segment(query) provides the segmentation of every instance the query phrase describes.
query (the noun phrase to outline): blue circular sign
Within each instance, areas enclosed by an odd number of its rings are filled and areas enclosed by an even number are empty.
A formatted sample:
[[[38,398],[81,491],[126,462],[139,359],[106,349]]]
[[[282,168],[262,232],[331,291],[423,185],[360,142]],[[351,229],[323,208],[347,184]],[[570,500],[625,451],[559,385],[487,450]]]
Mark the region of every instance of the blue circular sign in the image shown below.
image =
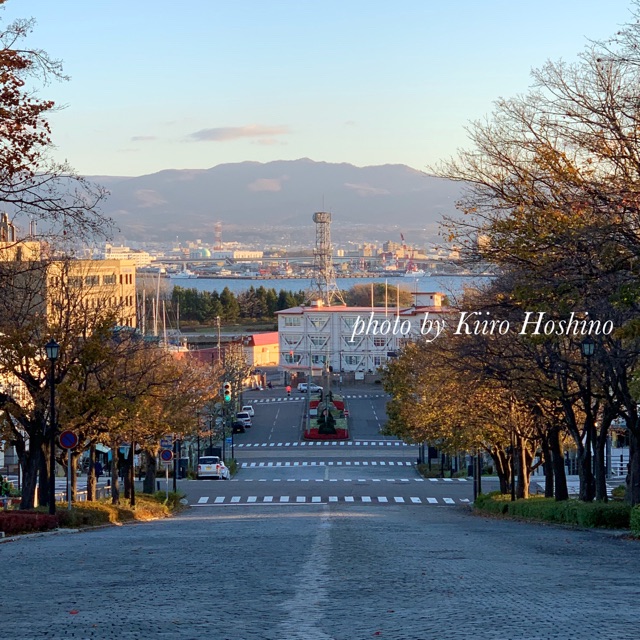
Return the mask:
[[[163,462],[170,462],[173,458],[173,452],[169,449],[163,449],[160,454],[160,457]]]
[[[76,447],[78,443],[78,438],[76,434],[72,431],[66,430],[61,433],[59,438],[60,446],[65,449],[72,449]]]

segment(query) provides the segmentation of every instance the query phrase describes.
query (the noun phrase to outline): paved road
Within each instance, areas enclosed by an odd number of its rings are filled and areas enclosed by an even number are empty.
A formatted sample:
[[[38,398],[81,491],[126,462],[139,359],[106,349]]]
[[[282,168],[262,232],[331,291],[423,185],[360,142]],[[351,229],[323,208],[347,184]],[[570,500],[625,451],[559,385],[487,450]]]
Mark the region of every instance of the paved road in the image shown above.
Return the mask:
[[[353,436],[349,441],[304,441],[299,438],[306,408],[301,395],[286,396],[274,390],[270,395],[254,394],[244,401],[254,405],[253,428],[235,437],[235,453],[240,469],[230,482],[208,481],[183,481],[180,485],[191,505],[199,507],[220,507],[230,505],[288,504],[295,505],[339,503],[345,505],[443,505],[468,504],[472,498],[472,483],[465,479],[425,480],[415,470],[417,448],[380,434],[387,397],[380,392],[345,394]]]
[[[71,638],[113,640],[160,638],[242,640],[361,640],[380,637],[389,640],[437,639],[512,640],[636,640],[640,545],[605,534],[494,520],[470,515],[464,508],[434,508],[419,506],[310,505],[301,508],[286,505],[230,506],[225,509],[192,509],[175,519],[75,534],[53,535],[0,544],[2,575],[2,614],[0,640]]]

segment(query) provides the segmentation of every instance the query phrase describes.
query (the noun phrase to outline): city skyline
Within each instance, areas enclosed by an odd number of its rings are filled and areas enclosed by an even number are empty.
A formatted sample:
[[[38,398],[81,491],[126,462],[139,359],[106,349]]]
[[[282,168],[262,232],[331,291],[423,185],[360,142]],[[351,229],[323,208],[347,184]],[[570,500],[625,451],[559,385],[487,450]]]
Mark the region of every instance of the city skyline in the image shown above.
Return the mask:
[[[178,8],[174,3],[141,1],[134,4],[118,1],[80,5],[68,0],[53,4],[40,0],[22,3],[9,0],[0,16],[5,24],[15,18],[34,18],[37,24],[25,44],[62,61],[71,81],[46,85],[38,93],[66,107],[51,116],[56,159],[67,159],[80,174],[134,176],[169,169],[205,169],[224,163],[304,158],[363,166],[393,163],[425,171],[468,144],[464,127],[490,113],[495,100],[525,92],[531,84],[530,70],[550,59],[571,62],[590,40],[606,39],[631,18],[630,0],[539,2],[534,10],[502,1],[440,5],[409,0],[396,7],[383,1],[340,3],[256,2],[194,2]]]

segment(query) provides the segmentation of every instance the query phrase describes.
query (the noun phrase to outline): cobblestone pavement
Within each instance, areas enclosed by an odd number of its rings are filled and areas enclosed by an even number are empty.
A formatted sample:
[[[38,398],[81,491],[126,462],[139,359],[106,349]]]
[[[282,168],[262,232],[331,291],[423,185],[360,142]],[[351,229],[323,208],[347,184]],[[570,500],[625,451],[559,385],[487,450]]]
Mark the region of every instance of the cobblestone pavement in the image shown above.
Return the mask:
[[[609,640],[636,640],[640,635],[637,612],[640,595],[640,543],[602,533],[488,519],[471,515],[463,508],[307,505],[235,506],[211,510],[193,509],[174,519],[84,532],[31,537],[0,545],[1,614],[0,640],[78,639],[355,640],[374,638],[401,640],[461,639],[486,640]]]

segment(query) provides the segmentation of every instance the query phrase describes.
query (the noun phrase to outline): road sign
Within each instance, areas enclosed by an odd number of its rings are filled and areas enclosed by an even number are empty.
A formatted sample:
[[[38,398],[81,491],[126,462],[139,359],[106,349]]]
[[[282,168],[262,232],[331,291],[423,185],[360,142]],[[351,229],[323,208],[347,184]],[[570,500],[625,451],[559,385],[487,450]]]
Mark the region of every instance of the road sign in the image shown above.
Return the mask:
[[[227,437],[226,440],[226,444],[229,444],[230,445],[232,441],[232,438],[231,437]]]
[[[163,462],[168,463],[172,461],[173,459],[173,452],[169,449],[163,449],[160,454],[160,457]]]
[[[172,436],[165,436],[165,437],[161,439],[160,444],[161,448],[165,449],[169,449],[172,448]]]
[[[61,433],[59,438],[60,446],[65,449],[73,449],[77,446],[78,442],[78,438],[76,434],[72,431],[66,430]]]

